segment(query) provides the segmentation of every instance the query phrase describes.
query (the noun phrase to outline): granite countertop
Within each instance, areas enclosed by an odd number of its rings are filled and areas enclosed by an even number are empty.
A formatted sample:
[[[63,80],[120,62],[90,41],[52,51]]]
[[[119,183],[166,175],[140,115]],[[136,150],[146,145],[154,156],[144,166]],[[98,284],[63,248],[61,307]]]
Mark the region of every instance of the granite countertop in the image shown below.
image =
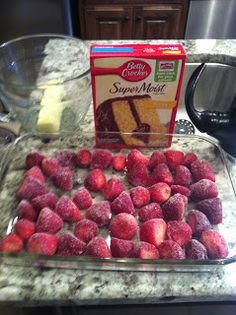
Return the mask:
[[[98,271],[59,269],[46,269],[30,267],[11,266],[2,262],[0,265],[1,270],[0,277],[0,303],[14,302],[21,303],[25,305],[60,304],[72,304],[76,305],[95,304],[154,303],[177,302],[213,301],[223,301],[236,300],[236,264],[221,268],[213,273],[188,272],[190,273],[141,272],[109,271]],[[185,41],[181,40],[188,54],[188,61],[195,62],[212,61],[223,62],[229,64],[236,65],[236,40],[197,40]],[[90,109],[81,128],[85,131],[93,130],[93,122],[92,107]],[[151,43],[162,43],[167,41],[153,41],[152,39]]]

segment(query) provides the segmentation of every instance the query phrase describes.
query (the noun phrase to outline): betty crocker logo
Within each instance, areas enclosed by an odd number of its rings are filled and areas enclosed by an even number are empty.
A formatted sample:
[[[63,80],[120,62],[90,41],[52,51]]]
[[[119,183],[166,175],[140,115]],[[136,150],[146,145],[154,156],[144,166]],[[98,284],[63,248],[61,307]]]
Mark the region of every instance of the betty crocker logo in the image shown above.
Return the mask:
[[[122,78],[128,81],[140,81],[148,77],[151,72],[151,68],[149,64],[143,61],[139,60],[131,60],[129,61],[124,63],[120,68],[120,73],[119,73]]]

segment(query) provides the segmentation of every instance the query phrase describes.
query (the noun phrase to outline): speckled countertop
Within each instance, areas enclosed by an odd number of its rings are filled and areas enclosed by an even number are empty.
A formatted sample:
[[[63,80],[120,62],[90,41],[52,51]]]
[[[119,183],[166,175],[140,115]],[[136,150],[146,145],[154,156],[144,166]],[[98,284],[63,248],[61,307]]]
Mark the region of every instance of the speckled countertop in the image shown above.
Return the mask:
[[[34,305],[51,304],[72,304],[76,305],[93,304],[156,303],[172,302],[217,301],[236,300],[236,264],[225,267],[213,273],[198,273],[194,272],[188,273],[141,272],[109,271],[96,271],[60,269],[45,269],[30,267],[10,266],[2,262],[0,265],[0,302],[4,303],[14,301],[18,303]],[[223,62],[229,64],[236,65],[236,40],[227,40],[223,41],[209,40],[194,40],[192,41],[181,41],[184,45],[188,55],[188,61],[195,62],[211,61],[214,62]],[[93,117],[91,107],[81,128],[86,131],[93,130]],[[152,43],[161,43],[166,41],[149,41]]]

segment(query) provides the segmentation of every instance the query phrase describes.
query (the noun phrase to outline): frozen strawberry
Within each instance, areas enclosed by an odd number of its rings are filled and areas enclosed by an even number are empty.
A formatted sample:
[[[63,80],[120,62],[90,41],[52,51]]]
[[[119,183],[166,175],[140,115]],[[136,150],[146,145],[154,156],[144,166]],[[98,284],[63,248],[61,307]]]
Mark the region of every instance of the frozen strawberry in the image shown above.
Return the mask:
[[[186,196],[180,194],[176,194],[172,196],[168,199],[168,200],[162,207],[164,217],[167,221],[174,220],[182,220],[184,215],[185,210],[188,200]]]
[[[17,253],[21,251],[23,247],[23,243],[22,239],[18,236],[14,234],[10,234],[6,236],[0,241],[0,252],[1,252]]]
[[[111,210],[110,203],[107,201],[103,201],[95,203],[86,211],[86,218],[96,222],[99,227],[102,227],[109,224],[111,215]]]
[[[214,225],[222,223],[222,203],[220,199],[221,198],[212,198],[204,200],[203,200],[197,203],[196,208],[197,206],[197,209],[204,213],[207,217],[210,223]]]
[[[125,191],[124,191],[111,203],[111,207],[112,211],[116,214],[123,213],[128,213],[134,215],[135,215],[135,211],[130,195]]]
[[[84,219],[75,224],[76,225],[74,231],[75,236],[77,237],[86,243],[88,243],[88,242],[99,234],[99,229],[97,225],[94,221],[88,219]]]
[[[204,179],[207,179],[212,181],[215,182],[215,177],[214,172],[211,165],[210,165],[208,161],[204,160],[195,160],[191,165],[191,172],[196,182],[197,181]]]
[[[102,170],[98,169],[93,169],[93,170],[89,172],[84,181],[84,186],[88,189],[92,191],[97,191],[101,190],[105,187],[106,183],[106,178]]]
[[[77,207],[75,203],[67,196],[63,195],[65,196],[60,197],[60,198],[57,203],[55,209],[55,211],[63,220],[71,222],[75,222],[80,220],[82,219],[82,215],[80,211]]]
[[[112,236],[110,246],[112,255],[113,257],[122,258],[127,258],[131,256],[133,252],[134,246],[134,245],[133,241],[120,239],[113,237]]]
[[[153,170],[158,164],[163,163],[167,163],[166,157],[163,152],[156,151],[154,152],[153,152],[149,161],[148,166],[150,170]]]
[[[147,168],[145,164],[140,162],[138,162],[133,164],[128,168],[127,175],[128,181],[131,185],[136,186],[145,186],[147,183],[148,179],[148,175]]]
[[[23,199],[30,200],[40,195],[42,195],[48,193],[48,191],[46,187],[39,181],[33,177],[29,176],[23,180],[23,181],[20,187],[16,193],[16,196],[17,198],[22,200]]]
[[[192,230],[193,235],[198,236],[196,237],[200,236],[203,231],[211,228],[211,225],[206,215],[200,211],[196,210],[192,210],[188,212],[187,218],[187,222],[191,228]]]
[[[86,250],[84,254],[85,256],[89,256],[103,258],[111,258],[112,256],[105,239],[102,237],[95,237],[89,242],[86,248]]]
[[[149,178],[149,185],[153,185],[159,182],[164,182],[170,185],[173,183],[173,177],[168,167],[165,163],[161,163],[157,165],[152,172]]]
[[[30,176],[35,178],[43,184],[45,183],[45,179],[43,174],[40,168],[36,166],[34,166],[31,168],[25,173],[24,178],[25,178]]]
[[[130,214],[126,213],[120,213],[112,218],[110,225],[110,228],[111,236],[121,239],[127,240],[131,240],[136,234],[138,229],[138,223],[136,219]]]
[[[182,221],[175,221],[175,220],[167,223],[167,235],[168,239],[170,239],[178,243],[181,247],[188,243],[191,240],[192,236],[192,231],[190,226],[186,223]]]
[[[207,251],[204,245],[197,240],[196,239],[192,239],[187,243],[185,247],[186,257],[187,259],[200,260],[204,260],[208,259],[207,252]]]
[[[195,183],[190,186],[191,194],[191,198],[194,200],[202,200],[212,198],[214,198],[218,196],[218,190],[216,184],[210,180],[206,179],[203,179]]]
[[[178,260],[185,259],[185,253],[179,244],[172,240],[166,240],[158,246],[158,248],[159,254],[161,259],[174,259]]]
[[[122,183],[119,179],[115,178],[112,178],[108,180],[105,186],[103,191],[103,195],[104,199],[106,199],[110,201],[114,200],[115,198],[119,196],[121,192],[125,190],[125,189]]]
[[[54,185],[62,190],[71,190],[73,187],[73,174],[70,168],[68,167],[61,167],[57,172],[52,175],[51,175],[50,179]]]
[[[42,160],[46,157],[45,156],[39,152],[35,151],[30,153],[26,156],[25,165],[26,163],[26,168],[29,169],[35,166],[41,167]]]
[[[161,208],[159,204],[157,203],[151,203],[141,208],[138,213],[140,220],[143,222],[156,218],[163,218],[163,213]]]
[[[200,239],[200,242],[206,247],[208,254],[209,258],[214,259],[222,259],[227,257],[228,255],[228,248],[227,243],[223,236],[217,231],[209,229],[202,232]]]
[[[49,176],[49,177],[55,173],[57,173],[61,168],[61,166],[59,162],[56,158],[52,157],[47,157],[43,159],[42,164],[42,169],[45,175]]]
[[[149,243],[152,244],[157,247],[158,246],[163,242],[166,237],[166,234],[167,226],[164,220],[162,219],[155,218],[147,221],[142,224],[140,231],[140,237],[141,241],[144,241]]]
[[[123,171],[126,166],[126,157],[122,155],[115,155],[114,157],[113,155],[112,163],[112,167],[117,171]]]
[[[182,164],[188,167],[190,167],[191,164],[196,160],[197,160],[197,158],[196,154],[192,153],[187,153],[184,157],[183,163]]]
[[[20,219],[22,218],[27,219],[31,221],[35,221],[37,217],[37,213],[33,206],[31,204],[28,200],[21,200],[17,207],[16,212],[16,216]]]
[[[177,165],[179,165],[183,163],[184,159],[184,153],[180,151],[176,150],[169,150],[165,152],[164,153],[166,157],[168,166],[169,166],[171,170],[176,169]]]
[[[55,235],[47,233],[34,233],[29,239],[27,244],[27,248],[28,252],[35,254],[48,255],[54,255],[56,252],[58,244],[58,237]]]
[[[182,165],[177,165],[175,169],[174,184],[178,185],[187,186],[191,184],[192,182],[192,176],[189,170],[186,166]]]
[[[33,199],[32,200],[32,204],[37,211],[41,210],[43,208],[47,207],[53,210],[54,209],[59,198],[58,197],[55,193],[51,192],[49,192],[49,193],[38,196]]]
[[[132,200],[135,207],[140,208],[148,204],[150,200],[150,194],[149,190],[141,186],[139,186],[132,188],[130,191],[130,195]]]
[[[149,159],[143,154],[138,150],[136,149],[134,149],[130,151],[127,157],[126,165],[128,169],[133,166],[133,164],[141,163],[145,165],[146,166],[148,165]]]
[[[81,187],[77,189],[73,197],[73,201],[77,206],[80,209],[85,209],[89,208],[92,204],[92,198],[88,190],[84,187]]]
[[[92,158],[92,154],[90,150],[86,149],[81,149],[77,154],[77,165],[82,168],[86,168],[90,166],[91,164]]]
[[[178,193],[187,196],[185,197],[189,197],[191,194],[191,193],[190,189],[184,186],[178,185],[171,185],[171,191],[173,195]]]
[[[149,188],[149,190],[151,194],[151,200],[154,202],[160,203],[164,202],[168,200],[171,194],[171,189],[169,185],[163,182],[160,182],[153,185]]]
[[[57,254],[61,256],[78,256],[82,254],[85,251],[86,245],[82,240],[78,239],[75,235],[70,232],[65,232],[59,236],[58,245]]]
[[[55,212],[50,209],[51,208],[45,207],[40,211],[36,224],[36,228],[37,232],[44,232],[54,234],[60,230],[63,226],[63,221],[59,215]]]
[[[112,159],[112,155],[111,151],[104,149],[95,149],[92,154],[92,158],[91,165],[92,169],[103,169],[101,170],[108,168],[111,163]]]
[[[156,247],[153,245],[149,243],[143,241],[139,241],[141,242],[136,243],[134,250],[134,256],[135,258],[146,259],[158,259],[159,257],[159,253]]]
[[[20,219],[14,226],[14,231],[23,241],[28,239],[32,236],[31,235],[35,233],[35,224],[32,222],[26,219]]]
[[[72,169],[74,169],[76,167],[77,163],[77,156],[75,152],[68,150],[62,150],[64,151],[60,151],[55,154],[55,158],[59,161],[59,164],[63,167],[68,167]]]

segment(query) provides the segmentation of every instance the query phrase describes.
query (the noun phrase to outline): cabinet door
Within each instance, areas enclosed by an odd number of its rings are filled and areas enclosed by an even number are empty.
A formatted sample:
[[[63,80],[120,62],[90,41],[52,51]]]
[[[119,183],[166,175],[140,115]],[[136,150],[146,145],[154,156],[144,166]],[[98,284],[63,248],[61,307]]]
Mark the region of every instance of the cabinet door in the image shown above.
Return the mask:
[[[92,7],[86,6],[84,9],[84,27],[81,27],[81,37],[85,39],[131,39],[132,15],[132,9],[121,6],[116,6],[112,5],[106,6],[97,6]]]
[[[183,38],[185,21],[185,13],[182,5],[170,4],[164,5],[148,5],[141,7],[135,8],[134,19],[134,39],[170,39]]]

